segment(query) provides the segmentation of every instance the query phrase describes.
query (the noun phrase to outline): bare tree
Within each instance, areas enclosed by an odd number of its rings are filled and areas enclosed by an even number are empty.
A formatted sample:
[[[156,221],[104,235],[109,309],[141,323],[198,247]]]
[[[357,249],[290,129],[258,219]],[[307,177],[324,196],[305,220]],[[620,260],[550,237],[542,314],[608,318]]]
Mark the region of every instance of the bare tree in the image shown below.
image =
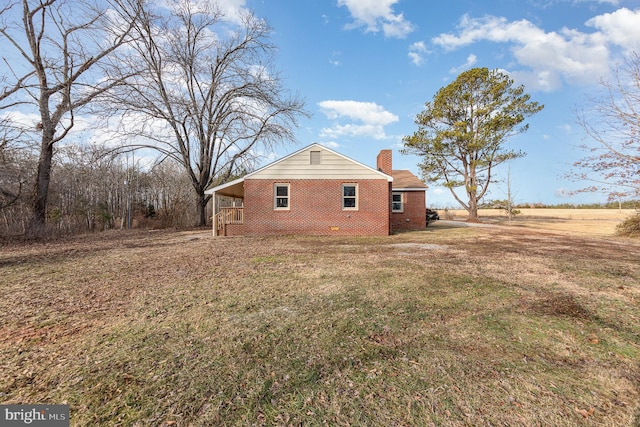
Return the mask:
[[[514,216],[520,213],[520,211],[514,207],[513,193],[512,188],[512,183],[510,169],[510,163],[508,167],[506,183],[507,187],[507,198],[505,202],[505,212],[508,218],[509,222],[511,222]]]
[[[93,101],[96,97],[123,83],[127,79],[111,61],[115,52],[130,41],[130,34],[137,17],[139,5],[137,0],[76,1],[72,0],[15,0],[0,10],[0,36],[13,51],[11,60],[5,59],[7,73],[0,77],[0,109],[30,108],[41,119],[35,126],[40,133],[40,147],[32,199],[31,231],[36,231],[45,225],[52,161],[55,145],[65,138],[74,125],[74,120],[79,109]]]
[[[147,10],[136,29],[139,40],[136,44],[137,56],[130,58],[134,69],[142,62],[147,71],[138,76],[130,86],[119,91],[112,99],[112,105],[125,107],[125,133],[138,140],[144,136],[145,142],[128,143],[133,148],[150,147],[175,160],[183,167],[197,196],[198,225],[206,225],[206,206],[211,197],[204,192],[211,185],[223,182],[254,159],[260,149],[292,139],[298,114],[304,114],[303,103],[298,97],[288,95],[280,76],[271,69],[275,48],[270,42],[270,26],[247,11],[241,18],[240,23],[232,23],[225,19],[215,4],[207,9],[199,5],[198,10],[190,1],[179,1],[163,19]]]
[[[59,231],[66,233],[88,230],[101,230],[110,228],[114,226],[114,220],[123,204],[123,200],[126,193],[124,182],[126,178],[125,169],[122,159],[112,156],[106,156],[103,149],[94,145],[66,145],[58,148],[54,163],[50,188],[48,221]]]
[[[149,200],[153,205],[157,212],[157,219],[161,222],[160,226],[183,227],[192,227],[196,219],[196,213],[193,207],[196,206],[195,194],[191,188],[191,181],[188,176],[184,173],[184,167],[170,158],[157,165],[149,172],[150,184],[150,189]]]
[[[585,145],[581,147],[590,154],[574,164],[575,170],[569,174],[569,178],[591,182],[590,186],[583,188],[578,192],[600,192],[608,194],[610,200],[640,197],[640,54],[634,53],[627,58],[623,64],[614,71],[612,81],[600,81],[601,90],[599,94],[588,99],[586,107],[578,112],[578,121],[588,136],[595,144]]]
[[[8,117],[3,117],[0,121],[0,210],[8,207],[16,203],[21,196],[26,177],[21,166],[19,151],[17,143],[21,136],[20,130],[15,128]]]

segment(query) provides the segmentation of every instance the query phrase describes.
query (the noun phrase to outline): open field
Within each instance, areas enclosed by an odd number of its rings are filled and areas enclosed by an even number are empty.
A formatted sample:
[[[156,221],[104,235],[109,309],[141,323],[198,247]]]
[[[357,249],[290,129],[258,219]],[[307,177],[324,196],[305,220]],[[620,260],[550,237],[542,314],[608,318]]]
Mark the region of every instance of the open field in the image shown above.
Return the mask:
[[[615,226],[636,212],[634,209],[571,209],[526,208],[520,209],[521,213],[515,216],[510,224],[503,210],[497,209],[479,209],[479,216],[481,221],[489,223],[547,230],[571,234],[577,234],[597,236],[610,236],[616,233]],[[465,220],[469,214],[464,210],[448,210],[449,214],[456,220]],[[445,210],[439,210],[441,218],[445,217]]]
[[[441,220],[423,231],[376,238],[282,237],[256,238],[211,238],[209,232],[106,232],[57,242],[0,246],[0,403],[69,403],[72,426],[243,426],[247,425],[454,426],[510,425],[527,426],[640,426],[640,240],[571,234],[517,226],[459,227]]]

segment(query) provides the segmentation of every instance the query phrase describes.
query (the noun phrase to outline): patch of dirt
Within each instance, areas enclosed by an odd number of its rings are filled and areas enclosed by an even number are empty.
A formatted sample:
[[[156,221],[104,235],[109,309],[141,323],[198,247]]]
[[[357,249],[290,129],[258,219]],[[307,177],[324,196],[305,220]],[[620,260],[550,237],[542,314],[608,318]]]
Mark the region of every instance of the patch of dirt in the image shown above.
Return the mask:
[[[565,295],[559,294],[548,298],[536,301],[529,306],[529,309],[534,312],[539,314],[552,316],[573,318],[581,320],[587,320],[593,317],[590,311],[577,302],[572,295]]]

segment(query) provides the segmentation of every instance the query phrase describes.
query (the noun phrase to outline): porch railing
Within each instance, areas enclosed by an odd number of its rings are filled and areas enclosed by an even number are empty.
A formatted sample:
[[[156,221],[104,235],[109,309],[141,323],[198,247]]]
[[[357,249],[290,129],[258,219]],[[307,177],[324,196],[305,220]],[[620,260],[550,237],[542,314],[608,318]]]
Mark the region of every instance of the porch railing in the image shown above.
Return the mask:
[[[216,229],[219,236],[221,230],[224,236],[224,231],[227,224],[244,224],[244,208],[230,207],[223,207],[215,216],[214,220],[216,225]]]

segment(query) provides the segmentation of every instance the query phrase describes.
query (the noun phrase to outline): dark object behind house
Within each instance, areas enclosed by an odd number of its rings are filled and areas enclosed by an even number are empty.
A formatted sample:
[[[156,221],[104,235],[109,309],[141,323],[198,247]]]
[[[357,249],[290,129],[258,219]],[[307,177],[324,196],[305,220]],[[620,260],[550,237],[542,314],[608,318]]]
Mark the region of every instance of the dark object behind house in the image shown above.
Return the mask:
[[[429,223],[440,219],[439,216],[438,212],[427,208],[426,211],[426,219],[428,225]]]

